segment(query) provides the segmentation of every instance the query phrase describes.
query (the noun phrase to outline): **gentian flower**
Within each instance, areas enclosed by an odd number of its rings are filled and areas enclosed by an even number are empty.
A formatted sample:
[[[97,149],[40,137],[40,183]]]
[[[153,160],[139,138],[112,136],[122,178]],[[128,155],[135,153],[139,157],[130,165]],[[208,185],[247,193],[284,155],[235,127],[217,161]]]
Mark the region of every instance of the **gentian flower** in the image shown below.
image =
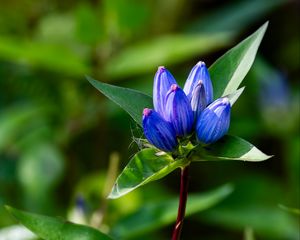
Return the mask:
[[[198,84],[194,87],[191,100],[191,107],[194,114],[195,119],[197,119],[200,114],[204,109],[207,105],[205,91],[204,87],[203,82],[202,80],[199,80]]]
[[[158,113],[151,109],[145,108],[143,111],[143,125],[144,133],[149,142],[160,149],[164,151],[170,152],[173,151],[178,144],[176,136],[176,133],[171,123],[168,122],[163,119]]]
[[[166,97],[166,102],[165,117],[168,122],[172,123],[173,126],[176,132],[176,135],[181,137],[183,136],[187,136],[192,130],[194,119],[192,109],[189,101],[187,97],[183,91],[177,84],[173,84]]]
[[[155,111],[159,113],[163,117],[165,112],[164,110],[165,106],[165,100],[167,92],[169,91],[172,84],[176,84],[176,80],[175,79],[172,75],[165,67],[161,66],[158,69],[154,78],[153,95],[153,102]]]
[[[231,107],[228,97],[218,99],[212,103],[206,108],[202,112],[199,117],[196,126],[196,132],[197,138],[200,142],[208,144],[214,142],[218,140],[226,134],[229,128],[230,122],[230,117]]]
[[[192,69],[188,77],[183,90],[178,86],[175,79],[169,71],[164,67],[159,67],[154,78],[153,99],[154,110],[145,108],[143,112],[143,123],[144,133],[149,142],[158,148],[164,151],[170,152],[175,150],[178,144],[177,137],[188,137],[195,128],[198,141],[207,144],[215,142],[226,134],[228,130],[230,121],[230,113],[231,107],[228,98],[220,98],[213,102],[213,89],[208,70],[203,62],[199,61]]]
[[[202,81],[204,87],[206,99],[206,103],[209,104],[213,101],[213,89],[212,84],[208,70],[204,62],[200,61],[192,68],[192,69],[188,77],[184,86],[184,91],[190,100],[191,100],[194,89],[200,80]]]

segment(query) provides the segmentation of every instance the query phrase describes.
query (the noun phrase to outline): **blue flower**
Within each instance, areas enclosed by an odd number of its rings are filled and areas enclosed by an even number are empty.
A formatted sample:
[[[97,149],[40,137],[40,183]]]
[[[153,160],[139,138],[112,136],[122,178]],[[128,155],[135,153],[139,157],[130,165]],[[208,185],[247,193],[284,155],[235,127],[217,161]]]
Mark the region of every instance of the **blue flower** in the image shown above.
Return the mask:
[[[193,114],[190,103],[187,97],[183,91],[177,84],[172,84],[171,88],[167,94],[166,99],[165,119],[170,122],[173,126],[176,132],[176,135],[181,137],[186,136],[190,134],[192,130],[194,119]]]
[[[159,67],[154,77],[153,98],[154,110],[145,108],[143,114],[143,123],[144,133],[149,142],[161,150],[169,152],[174,151],[178,144],[177,137],[188,137],[195,127],[198,141],[208,144],[216,141],[220,138],[225,135],[228,130],[230,121],[230,113],[231,107],[228,98],[221,98],[212,103],[213,99],[213,89],[208,70],[204,62],[199,61],[192,69],[188,77],[183,90],[178,86],[175,79],[169,71],[164,67]]]
[[[185,83],[184,87],[184,91],[189,99],[190,101],[192,98],[192,96],[194,89],[197,85],[200,79],[203,83],[206,99],[206,103],[209,104],[213,101],[213,89],[212,84],[208,70],[204,62],[200,61],[192,68],[192,69]]]
[[[207,105],[204,86],[202,80],[199,80],[198,84],[195,87],[192,94],[191,103],[191,107],[194,114],[194,118],[197,119],[201,113],[205,108]]]
[[[161,66],[162,67],[159,67],[154,78],[153,95],[153,103],[155,111],[159,113],[163,117],[165,112],[164,110],[165,106],[165,101],[166,95],[170,88],[172,84],[176,84],[176,81],[172,75],[165,67]]]
[[[231,107],[228,97],[223,97],[225,98],[220,98],[216,100],[203,110],[198,119],[196,125],[196,133],[198,141],[202,142],[207,144],[212,143],[218,140],[226,134],[229,128],[230,122],[230,117]]]
[[[164,151],[169,152],[173,151],[176,147],[178,144],[176,136],[176,133],[171,123],[168,122],[163,119],[158,113],[151,109],[145,108],[143,111],[143,125],[144,133],[149,142],[158,148]]]

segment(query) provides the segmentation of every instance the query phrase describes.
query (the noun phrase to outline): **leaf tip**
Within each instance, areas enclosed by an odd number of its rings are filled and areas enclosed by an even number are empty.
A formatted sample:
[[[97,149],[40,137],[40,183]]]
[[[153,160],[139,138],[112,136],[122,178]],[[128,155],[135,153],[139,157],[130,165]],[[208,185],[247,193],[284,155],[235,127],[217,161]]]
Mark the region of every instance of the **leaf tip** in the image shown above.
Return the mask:
[[[230,195],[234,190],[234,184],[232,183],[227,183],[223,185],[223,187],[222,185],[220,189],[222,189],[223,195],[226,196]]]
[[[17,220],[19,220],[20,211],[19,213],[20,210],[18,210],[8,205],[5,205],[4,207],[9,213],[10,214]]]
[[[267,160],[275,156],[276,155],[266,155],[266,158],[263,160]]]
[[[111,192],[106,198],[111,200],[114,199],[115,199],[115,197]]]
[[[259,28],[258,32],[259,31],[261,30],[263,35],[265,34],[267,27],[268,29],[269,21],[267,21]]]
[[[8,205],[4,205],[4,207],[7,211],[11,213],[14,209],[12,207]]]
[[[116,192],[116,182],[115,185],[114,184],[113,188],[109,194],[108,193],[107,199],[111,199],[110,200],[119,198],[121,195],[120,194],[116,194],[117,190]]]
[[[88,80],[93,86],[93,82],[96,81],[91,77],[87,75],[85,75],[86,80]]]

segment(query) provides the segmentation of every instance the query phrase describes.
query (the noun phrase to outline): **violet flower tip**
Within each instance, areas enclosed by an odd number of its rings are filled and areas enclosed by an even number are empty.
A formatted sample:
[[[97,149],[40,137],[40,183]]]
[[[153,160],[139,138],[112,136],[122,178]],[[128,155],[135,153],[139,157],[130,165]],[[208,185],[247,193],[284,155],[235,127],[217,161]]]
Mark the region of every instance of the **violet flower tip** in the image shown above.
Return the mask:
[[[201,61],[200,61],[195,65],[202,66],[206,66],[205,62]]]
[[[164,71],[166,68],[164,66],[160,66],[159,65],[158,70],[160,73]]]
[[[152,112],[152,110],[148,108],[144,108],[143,113],[144,116],[149,116]]]
[[[172,84],[171,87],[171,91],[175,91],[180,87],[176,84]]]

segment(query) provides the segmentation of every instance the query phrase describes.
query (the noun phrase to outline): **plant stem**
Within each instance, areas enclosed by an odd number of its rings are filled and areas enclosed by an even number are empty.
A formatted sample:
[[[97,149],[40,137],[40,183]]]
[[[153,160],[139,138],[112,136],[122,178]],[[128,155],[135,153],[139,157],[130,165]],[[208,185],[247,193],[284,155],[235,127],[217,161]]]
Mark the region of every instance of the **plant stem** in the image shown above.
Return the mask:
[[[180,238],[184,218],[185,214],[186,205],[188,193],[189,172],[189,165],[188,165],[181,169],[181,174],[180,193],[180,197],[179,202],[178,213],[176,223],[173,231],[172,240],[179,240]]]

